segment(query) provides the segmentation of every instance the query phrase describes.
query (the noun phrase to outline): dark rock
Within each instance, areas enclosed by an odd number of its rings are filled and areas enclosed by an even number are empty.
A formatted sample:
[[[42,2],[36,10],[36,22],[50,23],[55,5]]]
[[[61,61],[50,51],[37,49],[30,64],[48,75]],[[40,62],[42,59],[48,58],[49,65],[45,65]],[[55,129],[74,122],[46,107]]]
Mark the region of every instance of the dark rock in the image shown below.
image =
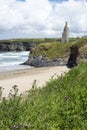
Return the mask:
[[[25,42],[21,42],[11,41],[7,42],[9,41],[2,41],[4,42],[0,41],[0,51],[30,51],[36,44],[40,44],[39,43]]]
[[[75,66],[77,66],[77,60],[76,62],[77,58],[78,54],[79,56],[79,51],[77,46],[76,45],[72,45],[70,48],[70,52],[71,50],[70,55],[67,63],[67,67],[71,68]]]
[[[35,67],[47,67],[52,66],[65,65],[66,63],[66,61],[64,59],[60,58],[52,60],[47,60],[45,57],[39,56],[36,57],[30,56],[28,60],[21,65],[27,65]]]

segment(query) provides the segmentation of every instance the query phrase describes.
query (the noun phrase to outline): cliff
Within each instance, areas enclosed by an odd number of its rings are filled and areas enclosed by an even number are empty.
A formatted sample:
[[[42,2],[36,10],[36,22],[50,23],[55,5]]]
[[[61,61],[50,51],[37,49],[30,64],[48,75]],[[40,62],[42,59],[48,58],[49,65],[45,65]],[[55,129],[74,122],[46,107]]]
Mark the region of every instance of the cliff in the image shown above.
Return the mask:
[[[12,41],[14,42],[8,41],[0,41],[0,51],[30,51],[32,47],[33,47],[38,43],[32,42],[20,42]]]
[[[53,39],[44,38],[42,39],[21,39],[4,41],[0,41],[0,51],[29,51],[31,52],[29,56],[28,60],[23,63],[25,65],[30,65],[36,67],[51,66],[62,65],[66,65],[68,59],[70,54],[70,50],[69,48],[73,45],[77,45],[79,50],[78,62],[87,60],[87,38],[71,38],[67,44],[66,43],[62,43],[61,44],[60,39],[55,39],[57,38]]]
[[[87,59],[87,38],[76,38],[74,39],[70,39],[70,41],[66,43],[56,42],[50,42],[43,44],[45,43],[42,43],[34,47],[34,49],[31,49],[31,51],[28,59],[24,64],[24,65],[28,65],[36,67],[50,66],[63,65],[67,65],[69,67],[73,67],[83,61],[86,61]],[[76,46],[76,50],[74,47],[74,50],[70,49],[74,46]]]
[[[32,47],[33,47],[40,43],[44,43],[56,41],[59,39],[53,38],[38,38],[34,39],[36,38],[29,39],[25,38],[24,39],[20,38],[22,39],[16,39],[4,40],[0,40],[0,51],[30,51]]]

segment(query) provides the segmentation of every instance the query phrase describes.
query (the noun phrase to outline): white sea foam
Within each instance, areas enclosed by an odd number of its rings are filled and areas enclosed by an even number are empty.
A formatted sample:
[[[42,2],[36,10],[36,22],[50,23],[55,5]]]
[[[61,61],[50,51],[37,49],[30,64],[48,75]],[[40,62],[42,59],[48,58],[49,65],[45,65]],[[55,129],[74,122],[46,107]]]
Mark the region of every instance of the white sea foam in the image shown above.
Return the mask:
[[[14,70],[27,68],[31,68],[29,66],[25,66],[21,65],[20,64],[24,62],[28,59],[29,53],[28,51],[24,51],[20,52],[4,52],[0,53],[0,72],[2,72]]]

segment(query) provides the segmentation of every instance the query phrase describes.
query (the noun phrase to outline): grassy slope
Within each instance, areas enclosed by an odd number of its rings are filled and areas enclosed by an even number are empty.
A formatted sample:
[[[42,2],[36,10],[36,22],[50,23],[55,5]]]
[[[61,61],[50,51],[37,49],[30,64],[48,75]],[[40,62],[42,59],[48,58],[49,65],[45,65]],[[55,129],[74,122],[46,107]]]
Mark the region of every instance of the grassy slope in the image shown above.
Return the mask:
[[[34,55],[36,56],[37,54],[37,56],[42,55],[48,58],[49,59],[55,59],[61,57],[62,57],[66,58],[69,54],[69,47],[74,44],[78,46],[79,48],[80,53],[80,57],[82,57],[87,58],[87,49],[84,48],[87,48],[87,38],[73,38],[67,43],[62,43],[57,41],[53,42],[48,42],[44,44],[45,43],[40,44],[35,47],[35,51]]]
[[[82,62],[79,66],[74,68],[68,73],[63,77],[53,80],[51,78],[50,82],[48,82],[46,86],[41,89],[42,88],[36,89],[34,89],[30,90],[26,96],[18,97],[16,95],[12,96],[10,95],[12,98],[9,100],[8,101],[4,99],[2,103],[0,103],[0,130],[12,130],[14,125],[19,125],[21,122],[23,125],[28,124],[29,126],[29,130],[87,130],[87,62],[83,63]],[[25,130],[25,128],[23,127],[19,130]],[[18,93],[16,92],[17,88],[15,87],[14,87],[15,92]]]

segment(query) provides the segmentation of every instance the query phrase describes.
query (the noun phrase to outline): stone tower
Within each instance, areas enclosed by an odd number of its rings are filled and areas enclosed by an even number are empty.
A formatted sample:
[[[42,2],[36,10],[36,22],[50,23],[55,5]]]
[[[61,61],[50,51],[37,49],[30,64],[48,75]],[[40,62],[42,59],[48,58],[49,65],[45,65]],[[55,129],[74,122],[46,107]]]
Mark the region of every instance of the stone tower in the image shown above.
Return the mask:
[[[68,38],[69,33],[68,22],[66,22],[65,25],[62,35],[61,43],[62,42],[68,42],[69,39]]]

